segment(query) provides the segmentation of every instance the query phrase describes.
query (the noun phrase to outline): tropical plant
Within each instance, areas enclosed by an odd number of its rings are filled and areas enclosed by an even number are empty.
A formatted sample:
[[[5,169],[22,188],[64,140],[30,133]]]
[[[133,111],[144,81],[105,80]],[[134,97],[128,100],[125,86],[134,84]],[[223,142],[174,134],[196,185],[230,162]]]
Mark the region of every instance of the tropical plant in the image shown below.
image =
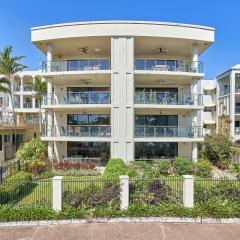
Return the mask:
[[[3,78],[1,78],[0,81],[0,93],[4,93],[9,94],[10,92],[9,85],[9,81]]]
[[[35,76],[34,81],[27,84],[31,86],[32,86],[34,93],[35,91],[35,96],[38,101],[39,105],[39,130],[41,136],[42,128],[42,119],[41,108],[43,95],[47,93],[47,82],[42,80],[43,79],[39,76]]]
[[[24,56],[12,56],[13,48],[12,46],[8,46],[3,49],[3,51],[0,51],[0,74],[2,74],[4,79],[5,83],[8,83],[10,87],[8,88],[7,93],[9,94],[12,107],[11,107],[14,124],[14,138],[15,150],[17,146],[17,132],[16,128],[17,128],[16,118],[14,106],[13,91],[13,87],[14,75],[22,71],[27,67],[23,65],[18,62],[24,58]],[[6,87],[2,89],[6,92]]]

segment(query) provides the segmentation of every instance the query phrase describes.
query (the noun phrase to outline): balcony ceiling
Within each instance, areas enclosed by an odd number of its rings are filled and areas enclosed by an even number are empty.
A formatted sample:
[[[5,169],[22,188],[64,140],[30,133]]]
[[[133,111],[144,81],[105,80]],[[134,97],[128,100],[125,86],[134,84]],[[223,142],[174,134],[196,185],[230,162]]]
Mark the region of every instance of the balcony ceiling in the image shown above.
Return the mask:
[[[89,47],[89,57],[96,56],[110,56],[111,46],[111,36],[135,36],[135,55],[149,55],[150,58],[158,48],[167,48],[169,52],[169,56],[179,55],[180,56],[186,57],[191,55],[192,47],[193,44],[198,44],[200,53],[202,53],[210,44],[214,42],[214,29],[209,27],[174,23],[130,21],[103,21],[101,22],[90,22],[72,23],[52,25],[33,28],[31,30],[31,38],[33,43],[42,51],[46,54],[46,47],[48,43],[53,44],[53,51],[56,58],[60,56],[68,56],[81,58],[76,51],[81,47]],[[101,51],[95,52],[96,48],[101,49]]]

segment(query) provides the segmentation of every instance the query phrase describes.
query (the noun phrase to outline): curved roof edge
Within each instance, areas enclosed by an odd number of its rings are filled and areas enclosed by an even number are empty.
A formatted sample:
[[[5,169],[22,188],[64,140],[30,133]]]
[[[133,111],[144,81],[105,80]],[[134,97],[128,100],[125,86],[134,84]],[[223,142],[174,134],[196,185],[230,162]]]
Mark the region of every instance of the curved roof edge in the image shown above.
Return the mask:
[[[201,29],[210,30],[214,31],[215,29],[216,28],[206,26],[198,25],[187,24],[177,23],[166,22],[148,21],[139,21],[121,20],[110,20],[108,21],[96,21],[78,22],[67,23],[57,24],[47,25],[35,27],[32,27],[31,30],[38,30],[42,29],[59,27],[66,26],[85,25],[107,24],[137,24],[156,25],[177,26],[182,27],[196,28]]]

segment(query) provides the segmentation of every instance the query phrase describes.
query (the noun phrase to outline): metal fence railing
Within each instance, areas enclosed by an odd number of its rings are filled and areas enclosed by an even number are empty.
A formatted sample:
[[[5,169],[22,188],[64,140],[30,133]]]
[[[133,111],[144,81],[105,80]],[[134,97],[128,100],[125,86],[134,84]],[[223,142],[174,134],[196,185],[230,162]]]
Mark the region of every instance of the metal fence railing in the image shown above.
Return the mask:
[[[67,179],[63,179],[63,206],[67,206],[69,205],[77,207],[83,205],[92,208],[100,206],[111,206],[119,209],[120,201],[120,186],[119,179],[107,179],[101,178],[96,177],[96,178]]]
[[[0,168],[0,181],[3,181],[3,179],[7,178],[7,177],[12,175],[16,173],[20,170],[20,161],[12,161],[14,162],[6,163],[2,166]]]
[[[52,205],[52,179],[47,179],[43,180],[34,180],[28,181],[6,180],[0,183],[0,204],[13,204],[18,206],[25,205],[30,205],[47,206],[51,207]]]
[[[164,202],[169,202],[178,204],[182,204],[183,202],[182,191],[183,187],[183,179],[181,178],[174,178],[160,177],[162,178],[152,179],[134,179],[129,181],[129,203],[144,204],[157,205]]]
[[[227,178],[222,178],[218,179],[212,178],[196,178],[194,182],[194,199],[196,203],[204,203],[208,201],[215,200],[222,201],[231,201],[238,202],[240,205],[240,180],[236,180]]]

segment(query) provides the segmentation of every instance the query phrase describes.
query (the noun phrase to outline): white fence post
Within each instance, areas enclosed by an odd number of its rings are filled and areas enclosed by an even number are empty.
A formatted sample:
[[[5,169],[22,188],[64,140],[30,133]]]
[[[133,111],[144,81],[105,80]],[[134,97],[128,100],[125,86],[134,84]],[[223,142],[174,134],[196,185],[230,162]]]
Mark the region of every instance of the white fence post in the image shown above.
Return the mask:
[[[183,203],[184,207],[191,208],[193,208],[194,204],[194,177],[191,175],[183,175]]]
[[[57,211],[61,211],[62,209],[62,182],[63,176],[56,176],[52,178],[52,193],[53,191],[52,204],[53,210]]]
[[[127,210],[129,205],[129,177],[124,175],[122,176],[120,176],[120,209],[123,210]]]

